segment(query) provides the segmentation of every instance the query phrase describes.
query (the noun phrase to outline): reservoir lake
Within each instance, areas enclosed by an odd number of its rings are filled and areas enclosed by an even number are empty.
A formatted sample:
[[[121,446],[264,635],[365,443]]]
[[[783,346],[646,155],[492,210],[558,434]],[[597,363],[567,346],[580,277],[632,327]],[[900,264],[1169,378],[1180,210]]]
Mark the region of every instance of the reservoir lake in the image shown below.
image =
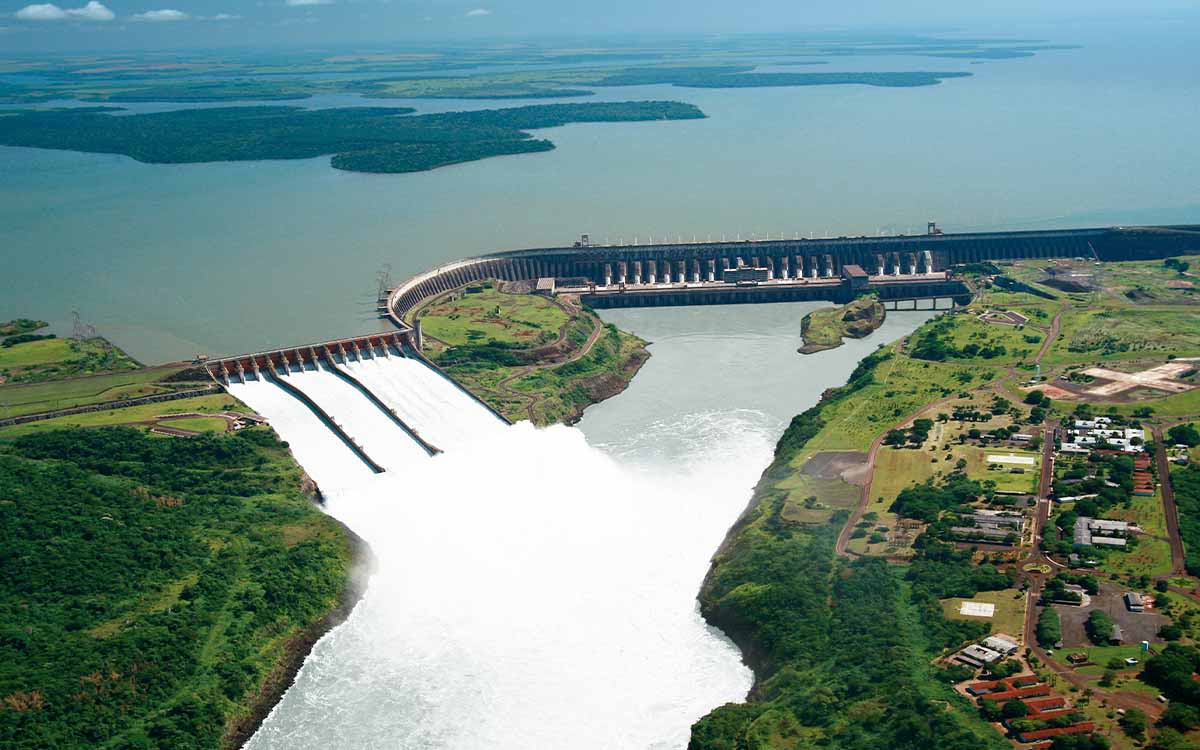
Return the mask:
[[[1018,36],[1084,45],[1079,49],[1043,51],[1031,58],[981,62],[923,57],[835,58],[824,70],[968,70],[975,75],[929,87],[892,89],[856,86],[726,89],[694,89],[660,86],[603,88],[593,100],[675,99],[696,104],[709,118],[682,122],[577,124],[538,132],[558,146],[551,152],[492,159],[406,175],[365,175],[333,170],[327,159],[183,165],[147,165],[119,156],[0,147],[0,244],[5,259],[0,281],[0,318],[35,315],[68,330],[72,309],[138,358],[149,363],[317,341],[377,329],[375,272],[388,263],[395,281],[443,262],[495,250],[569,244],[585,231],[597,242],[678,238],[867,234],[920,230],[932,218],[948,231],[1142,223],[1200,222],[1200,155],[1193,127],[1200,118],[1200,58],[1193,53],[1200,23],[1188,16],[1180,20],[1029,30]],[[425,111],[521,105],[537,101],[374,100],[325,96],[309,106],[411,105]]]

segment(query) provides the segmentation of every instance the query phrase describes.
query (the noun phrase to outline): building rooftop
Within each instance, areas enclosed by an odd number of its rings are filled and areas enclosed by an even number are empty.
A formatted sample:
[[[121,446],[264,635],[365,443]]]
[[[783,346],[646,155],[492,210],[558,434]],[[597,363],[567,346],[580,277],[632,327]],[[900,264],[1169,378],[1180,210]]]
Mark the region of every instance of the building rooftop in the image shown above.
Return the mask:
[[[1001,635],[994,635],[986,638],[982,641],[981,645],[989,649],[1005,654],[1011,653],[1019,649],[1019,643],[1008,637]]]

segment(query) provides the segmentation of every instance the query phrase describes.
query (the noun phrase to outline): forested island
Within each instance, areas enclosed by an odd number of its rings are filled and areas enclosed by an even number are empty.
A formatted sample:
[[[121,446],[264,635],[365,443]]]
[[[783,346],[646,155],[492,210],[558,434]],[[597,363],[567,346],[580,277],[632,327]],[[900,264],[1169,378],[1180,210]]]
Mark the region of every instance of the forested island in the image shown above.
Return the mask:
[[[189,163],[275,159],[303,159],[332,154],[332,166],[342,170],[379,173],[415,172],[495,156],[551,150],[553,143],[524,131],[576,123],[621,122],[700,119],[705,115],[693,105],[666,101],[561,104],[413,116],[411,108],[349,108],[316,110],[268,106],[195,109],[145,114],[119,115],[112,108],[91,108],[0,111],[0,141],[2,145],[121,154],[146,163]]]
[[[843,306],[819,309],[804,316],[801,323],[801,333],[804,344],[798,351],[802,354],[811,354],[841,346],[845,337],[862,338],[877,330],[883,323],[886,318],[886,310],[875,295],[866,295]]]

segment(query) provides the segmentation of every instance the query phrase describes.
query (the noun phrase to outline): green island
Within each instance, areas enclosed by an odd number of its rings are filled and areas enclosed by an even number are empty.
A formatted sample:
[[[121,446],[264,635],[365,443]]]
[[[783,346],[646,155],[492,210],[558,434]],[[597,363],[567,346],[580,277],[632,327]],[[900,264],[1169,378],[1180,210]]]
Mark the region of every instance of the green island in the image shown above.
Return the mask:
[[[1192,676],[1200,661],[1200,569],[1194,547],[1200,543],[1199,385],[1195,363],[1200,324],[1191,291],[1196,257],[1141,262],[1022,261],[957,270],[974,289],[972,304],[929,321],[909,336],[866,357],[848,380],[790,423],[746,510],[714,557],[700,595],[702,615],[737,642],[757,679],[747,703],[721,706],[693,725],[691,750],[758,748],[999,748],[1045,740],[1053,750],[1092,748],[1179,750],[1200,742],[1200,692]],[[1048,519],[1038,514],[1039,497],[1053,498]],[[967,646],[984,649],[985,661],[972,661]],[[1126,594],[1154,604],[1133,609]],[[1168,514],[1178,505],[1178,529]],[[1075,284],[1066,294],[1056,282]]]
[[[998,61],[1025,58],[1044,51],[1073,49],[1069,46],[1016,40],[945,38],[929,35],[875,35],[839,37],[792,35],[766,36],[752,40],[707,39],[701,49],[686,40],[657,40],[636,45],[596,43],[586,50],[536,45],[510,45],[399,49],[369,53],[275,52],[269,55],[229,50],[219,55],[195,51],[166,61],[153,53],[0,59],[0,102],[31,104],[67,99],[94,103],[280,101],[303,99],[322,94],[360,94],[370,97],[403,97],[488,99],[581,97],[593,94],[593,87],[650,83],[688,87],[719,88],[816,85],[925,86],[966,73],[895,72],[755,73],[760,59],[782,67],[829,65],[843,59],[895,56],[951,60]],[[517,69],[511,72],[488,71],[498,65]],[[586,63],[598,67],[570,67]]]
[[[147,114],[114,115],[112,108],[91,108],[0,111],[0,145],[121,154],[146,163],[189,163],[275,159],[303,159],[332,154],[331,166],[342,170],[379,173],[415,172],[489,157],[552,150],[551,141],[533,138],[526,130],[581,123],[700,119],[705,115],[693,105],[674,102],[629,102],[561,104],[414,116],[408,108],[353,108],[310,110],[291,107],[232,107],[182,110]]]
[[[623,391],[649,356],[643,341],[602,322],[594,312],[579,305],[578,300],[567,296],[549,297],[529,293],[528,286],[491,280],[459,288],[428,301],[414,312],[413,318],[422,324],[425,355],[461,383],[512,421],[527,420],[539,425],[577,422],[586,407]]]
[[[481,99],[551,99],[590,96],[596,92],[586,87],[607,87],[641,85],[668,85],[687,88],[730,88],[859,85],[894,88],[936,85],[946,79],[969,77],[971,73],[959,71],[840,72],[796,73],[788,72],[758,73],[753,65],[725,65],[659,65],[602,69],[568,68],[557,70],[486,73],[462,76],[431,75],[426,77],[412,75],[321,80],[301,78],[235,79],[211,81],[181,80],[113,81],[102,85],[92,82],[70,85],[59,84],[52,88],[56,96],[44,95],[40,89],[0,83],[0,101],[35,103],[42,100],[70,96],[81,101],[98,103],[268,101],[299,100],[330,93],[357,94],[372,98]],[[815,65],[810,60],[792,65]]]
[[[4,338],[21,335],[29,334],[48,326],[48,322],[24,318],[21,318],[1,323],[0,324],[0,338]]]
[[[835,348],[843,344],[843,337],[863,338],[879,328],[886,318],[886,312],[883,305],[875,295],[865,295],[845,305],[817,310],[809,313],[802,319],[801,332],[804,344],[798,351],[802,354],[811,354]]]

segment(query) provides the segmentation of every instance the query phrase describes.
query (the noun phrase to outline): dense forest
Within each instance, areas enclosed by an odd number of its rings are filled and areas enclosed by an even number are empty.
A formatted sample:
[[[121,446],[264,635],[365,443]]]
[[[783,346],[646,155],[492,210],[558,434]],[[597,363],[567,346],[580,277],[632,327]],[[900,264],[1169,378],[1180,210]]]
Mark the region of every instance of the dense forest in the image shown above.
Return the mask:
[[[1186,553],[1186,567],[1189,574],[1200,575],[1200,467],[1193,463],[1186,467],[1172,472],[1171,477],[1178,511],[1180,531]]]
[[[301,475],[283,445],[268,431],[252,430],[228,436],[164,440],[129,428],[66,430],[30,435],[0,449],[0,746],[17,750],[111,747],[189,749],[231,746],[286,675],[282,665],[295,655],[344,596],[351,551],[346,534],[301,493]]]
[[[504,109],[411,116],[410,108],[352,108],[311,110],[279,106],[202,108],[143,114],[114,115],[112,107],[0,111],[0,145],[122,154],[147,163],[186,163],[275,159],[302,159],[333,154],[332,166],[346,170],[392,173],[421,171],[492,156],[550,150],[554,144],[534,138],[524,130],[559,126],[569,123],[695,119],[705,117],[695,106],[676,102],[652,101],[644,102],[556,104]]]

